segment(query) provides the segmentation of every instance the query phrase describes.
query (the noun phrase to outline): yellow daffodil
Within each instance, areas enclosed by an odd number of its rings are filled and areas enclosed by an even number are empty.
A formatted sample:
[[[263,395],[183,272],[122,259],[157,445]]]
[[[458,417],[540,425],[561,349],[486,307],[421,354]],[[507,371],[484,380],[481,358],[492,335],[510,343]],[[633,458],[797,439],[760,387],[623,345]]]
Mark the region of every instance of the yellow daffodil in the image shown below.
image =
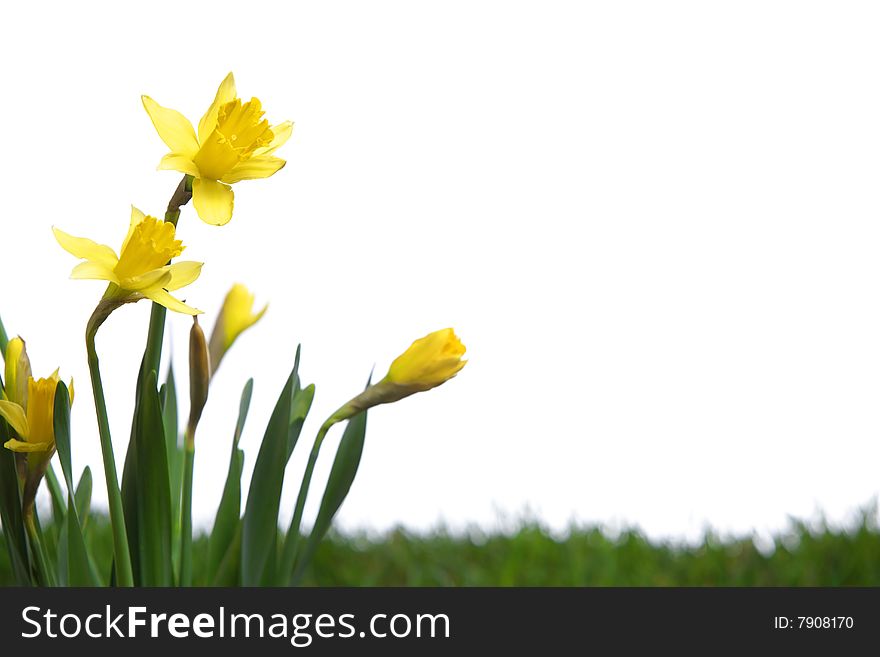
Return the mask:
[[[71,236],[57,228],[53,228],[56,239],[65,250],[78,258],[85,260],[73,269],[71,278],[105,280],[111,282],[103,298],[126,302],[147,298],[173,311],[193,315],[202,312],[178,300],[169,293],[195,281],[200,274],[203,263],[187,261],[168,264],[171,259],[181,254],[184,248],[181,241],[177,240],[174,225],[146,215],[136,208],[132,207],[130,227],[118,257],[111,247],[96,243],[89,239]]]
[[[409,389],[415,392],[427,390],[437,386],[452,378],[463,368],[467,361],[461,359],[466,350],[464,346],[451,328],[447,328],[432,333],[413,342],[409,348],[392,362],[384,381]]]
[[[209,350],[212,368],[216,370],[225,353],[232,345],[239,335],[259,321],[266,312],[268,305],[264,306],[259,312],[254,313],[253,309],[255,297],[243,284],[235,284],[226,295],[219,317],[212,331]]]
[[[19,336],[9,341],[5,356],[6,380],[5,399],[0,399],[0,416],[9,424],[15,436],[4,443],[4,447],[12,451],[27,455],[25,496],[25,506],[32,504],[36,489],[55,451],[54,414],[55,393],[60,380],[58,369],[48,378],[33,379],[24,341]],[[69,385],[70,401],[73,402],[74,387],[72,378]]]
[[[55,451],[55,428],[53,422],[55,403],[55,390],[60,380],[56,369],[49,378],[35,380],[31,373],[31,368],[24,342],[21,338],[12,338],[6,348],[6,378],[5,399],[0,400],[0,416],[9,423],[16,436],[6,442],[3,446],[15,452],[40,453],[43,458],[49,458]],[[73,379],[70,383],[70,399],[73,403]],[[26,386],[20,385],[23,380]]]
[[[463,368],[467,361],[461,358],[467,350],[451,328],[433,332],[413,342],[407,350],[393,361],[386,376],[382,380],[368,388],[341,408],[330,418],[329,422],[336,422],[347,418],[376,405],[394,402],[418,392],[425,391],[438,386],[452,378]]]
[[[270,127],[268,121],[264,119],[261,102],[255,97],[245,103],[237,97],[234,76],[230,72],[220,85],[213,102],[199,123],[197,133],[189,121],[179,112],[161,106],[148,96],[143,96],[142,101],[160,137],[171,150],[160,160],[159,169],[174,170],[193,176],[192,197],[194,206],[199,216],[204,222],[214,225],[223,225],[232,218],[234,196],[230,185],[243,180],[270,177],[285,165],[285,161],[272,154],[289,139],[294,123],[287,121]]]

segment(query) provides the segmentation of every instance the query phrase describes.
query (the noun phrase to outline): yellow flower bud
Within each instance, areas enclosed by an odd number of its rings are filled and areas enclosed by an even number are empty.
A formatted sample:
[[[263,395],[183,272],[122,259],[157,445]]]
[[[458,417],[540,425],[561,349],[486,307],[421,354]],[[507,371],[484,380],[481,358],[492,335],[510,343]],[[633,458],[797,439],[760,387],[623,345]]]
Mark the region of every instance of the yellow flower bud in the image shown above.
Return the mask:
[[[215,371],[218,367],[224,355],[240,335],[263,317],[269,305],[265,305],[259,312],[254,313],[253,309],[255,297],[243,284],[234,284],[226,296],[217,321],[212,331],[209,349],[211,362]]]
[[[31,375],[31,368],[24,340],[18,336],[8,341],[5,357],[5,399],[26,407],[28,390],[28,380]]]
[[[436,331],[417,340],[402,354],[393,361],[386,376],[382,380],[368,388],[337,411],[330,419],[335,422],[349,418],[360,412],[376,405],[394,402],[418,392],[425,391],[440,385],[452,378],[463,368],[467,361],[461,358],[467,350],[451,328]]]

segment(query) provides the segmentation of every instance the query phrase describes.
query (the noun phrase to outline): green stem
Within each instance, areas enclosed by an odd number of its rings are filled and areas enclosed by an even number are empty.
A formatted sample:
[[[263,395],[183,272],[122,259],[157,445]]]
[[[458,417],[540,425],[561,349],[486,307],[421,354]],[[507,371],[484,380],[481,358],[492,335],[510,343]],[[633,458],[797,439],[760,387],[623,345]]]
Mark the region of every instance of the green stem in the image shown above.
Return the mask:
[[[100,303],[88,325],[86,335],[87,354],[99,431],[108,496],[111,527],[113,535],[115,572],[117,585],[123,587],[133,587],[133,575],[121,495],[117,474],[98,358],[95,346],[95,335],[101,322],[107,317],[100,314]]]
[[[153,302],[152,306],[146,347],[144,357],[144,372],[154,371],[159,372],[166,316],[166,308]],[[180,208],[191,200],[192,193],[192,176],[185,175],[181,180],[172,196],[167,208],[164,219],[176,227],[180,216]]]
[[[41,585],[55,587],[56,583],[53,571],[49,567],[49,561],[43,545],[40,539],[35,520],[34,508],[31,504],[24,512],[24,522],[34,557]]]
[[[188,429],[185,436],[184,459],[184,465],[181,512],[181,543],[180,576],[179,585],[183,587],[192,587],[192,495],[194,460],[194,437],[192,432]]]
[[[301,522],[304,509],[312,476],[319,454],[322,443],[329,430],[338,420],[331,416],[321,427],[317,433],[303,477],[294,512],[286,537],[282,554],[281,569],[282,576],[290,577],[296,560],[301,534]]]

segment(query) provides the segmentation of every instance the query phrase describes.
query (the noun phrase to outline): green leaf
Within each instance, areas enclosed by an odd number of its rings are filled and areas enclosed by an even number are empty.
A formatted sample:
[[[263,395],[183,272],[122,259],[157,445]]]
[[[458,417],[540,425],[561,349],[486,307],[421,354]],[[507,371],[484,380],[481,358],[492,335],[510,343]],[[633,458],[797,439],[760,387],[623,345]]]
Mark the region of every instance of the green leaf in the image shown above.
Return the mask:
[[[72,478],[70,434],[70,401],[67,387],[63,382],[59,382],[56,389],[54,402],[53,419],[55,439],[65,481],[68,491],[68,507],[61,533],[63,539],[59,543],[59,554],[66,554],[66,571],[63,578],[69,586],[94,586],[96,583],[92,575],[92,568],[83,537],[78,511],[75,500],[76,492]]]
[[[295,389],[291,411],[289,442],[287,458],[289,459],[300,436],[305,421],[312,404],[315,393],[315,388],[314,384],[310,384],[304,389]]]
[[[140,573],[140,584],[144,586],[171,586],[173,582],[171,536],[171,510],[170,489],[163,418],[160,406],[156,371],[150,371],[139,391],[139,401],[135,410],[135,429],[134,434],[137,471],[136,477],[137,487],[136,498],[138,558]]]
[[[77,512],[84,531],[86,529],[90,515],[90,508],[93,485],[92,473],[88,465],[84,469],[76,488],[75,495],[75,499]]]
[[[241,479],[244,461],[244,452],[238,446],[247,416],[252,395],[253,379],[249,379],[245,385],[241,395],[238,418],[235,428],[227,477],[220,503],[209,542],[207,582],[213,581],[219,570],[222,562],[237,532],[240,534],[241,490]]]
[[[172,560],[174,572],[179,572],[181,530],[180,523],[181,490],[183,481],[183,450],[179,434],[178,401],[173,367],[169,365],[166,381],[160,391],[160,395],[168,465],[171,508],[172,548]]]
[[[316,550],[318,545],[329,529],[336,514],[348,493],[356,475],[364,446],[367,418],[367,412],[363,411],[349,420],[340,442],[322,499],[316,519],[301,557],[298,560],[291,583],[295,585],[301,578]]]
[[[3,529],[2,533],[8,550],[11,565],[18,585],[27,586],[32,583],[26,536],[21,511],[21,502],[15,460],[15,453],[1,446],[9,439],[8,424],[0,417],[0,523]]]
[[[121,495],[129,548],[134,585],[141,587],[139,550],[138,497],[139,490],[138,477],[136,438],[138,423],[138,409],[141,402],[143,383],[143,360],[137,378],[135,401],[135,412],[132,419],[132,425],[123,468],[121,487]],[[115,563],[111,580],[111,585],[115,585]]]
[[[60,527],[66,513],[66,502],[55,472],[51,462],[46,469],[45,480],[51,496],[53,515],[53,520],[56,526]]]
[[[240,571],[242,532],[242,523],[239,521],[236,526],[233,538],[221,562],[217,572],[212,581],[210,586],[227,587],[236,587],[241,586]]]
[[[242,585],[247,586],[267,585],[274,582],[278,534],[277,520],[289,445],[289,433],[293,390],[299,364],[300,350],[298,346],[294,367],[279,397],[265,432],[255,465],[249,489],[243,521],[242,536]]]

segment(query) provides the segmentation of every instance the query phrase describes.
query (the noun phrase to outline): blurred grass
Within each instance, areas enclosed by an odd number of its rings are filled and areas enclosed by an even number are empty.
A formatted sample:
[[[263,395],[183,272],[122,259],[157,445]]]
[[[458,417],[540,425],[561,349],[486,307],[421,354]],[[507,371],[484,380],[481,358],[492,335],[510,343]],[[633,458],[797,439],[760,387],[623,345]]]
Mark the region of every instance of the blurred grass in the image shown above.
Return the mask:
[[[684,545],[650,541],[638,531],[628,530],[612,535],[596,527],[573,527],[561,537],[546,531],[536,521],[525,521],[509,533],[481,536],[479,532],[461,535],[439,530],[424,535],[398,530],[379,536],[331,534],[319,549],[303,584],[314,586],[859,586],[880,586],[880,533],[875,505],[861,512],[857,521],[847,528],[831,527],[824,522],[806,523],[794,520],[789,529],[772,538],[755,542],[752,537],[723,539],[708,533],[699,544]],[[85,536],[94,554],[105,555],[97,561],[105,576],[108,572],[112,539],[105,516],[92,516]],[[0,585],[12,585],[7,552],[4,544],[0,549]],[[200,583],[198,565],[205,562],[206,542],[202,538],[194,544],[195,582]]]

